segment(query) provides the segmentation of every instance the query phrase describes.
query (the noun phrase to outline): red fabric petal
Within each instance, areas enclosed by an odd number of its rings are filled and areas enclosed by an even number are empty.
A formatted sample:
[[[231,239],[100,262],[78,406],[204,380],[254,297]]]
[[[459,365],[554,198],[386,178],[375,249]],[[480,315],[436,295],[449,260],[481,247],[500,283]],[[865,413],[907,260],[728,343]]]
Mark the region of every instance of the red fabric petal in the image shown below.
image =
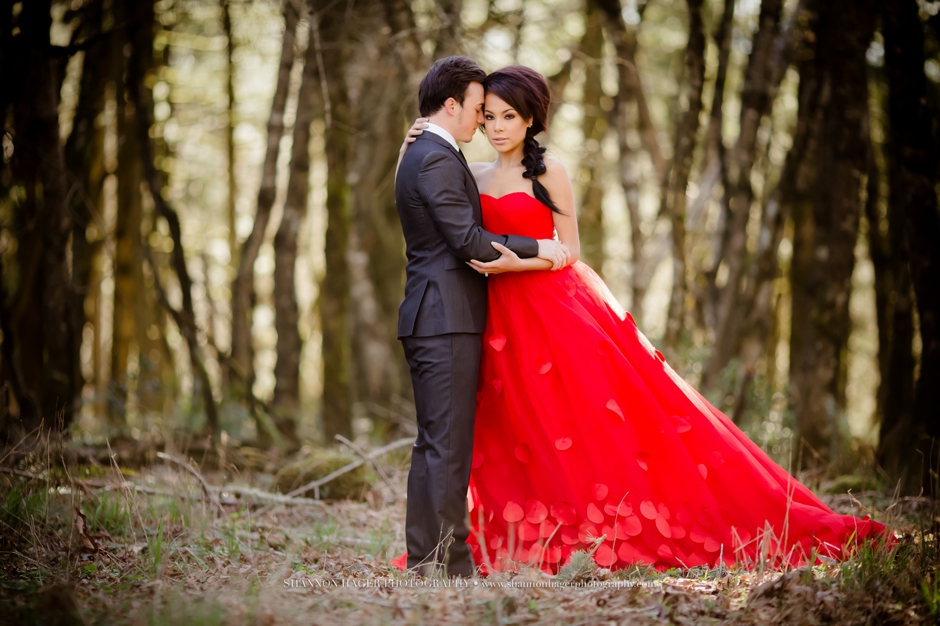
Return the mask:
[[[595,483],[593,486],[593,493],[595,500],[602,500],[607,497],[609,490],[607,485],[602,483]]]
[[[516,523],[521,521],[524,517],[523,508],[513,501],[508,501],[505,506],[502,515],[504,520],[509,523]]]
[[[672,538],[671,528],[667,521],[662,517],[656,517],[655,524],[657,529],[664,537],[668,538]]]
[[[405,570],[407,567],[407,551],[399,556],[390,560],[390,565],[400,570]]]
[[[675,428],[677,433],[681,434],[687,432],[691,429],[691,425],[688,419],[678,416],[671,416],[670,419]]]
[[[492,348],[498,352],[502,351],[505,346],[507,342],[506,336],[502,334],[492,335],[488,342]]]
[[[481,466],[484,460],[484,455],[478,451],[473,452],[471,467],[475,469]]]
[[[580,543],[580,536],[579,529],[569,526],[564,526],[560,532],[562,542],[568,545],[574,545]]]
[[[555,531],[556,525],[546,519],[547,520],[542,521],[539,528],[539,534],[540,538],[547,538],[551,536]]]
[[[493,379],[495,380],[492,380],[492,385],[494,389],[497,394],[500,394],[503,388],[503,384],[501,380],[497,379]]]
[[[704,549],[708,552],[718,552],[720,548],[720,543],[711,537],[707,537],[704,542]]]
[[[586,543],[591,543],[598,535],[597,527],[588,522],[583,522],[578,529],[578,537],[581,542]]]
[[[566,502],[558,502],[551,505],[550,511],[552,516],[560,523],[566,525],[572,525],[576,523],[577,519],[576,512],[573,506]]]
[[[617,560],[617,556],[607,544],[602,544],[594,554],[594,560],[599,566],[607,568],[611,567]]]
[[[643,500],[640,505],[640,511],[643,516],[648,519],[651,520],[655,519],[658,515],[656,508],[652,502],[647,500]]]
[[[618,417],[619,417],[621,421],[625,421],[623,413],[619,405],[616,400],[611,399],[606,403],[606,408],[608,409]]]
[[[572,445],[572,439],[568,437],[563,437],[555,440],[555,446],[557,450],[562,451],[568,450]]]
[[[587,506],[587,518],[592,522],[599,524],[603,522],[604,518],[603,514],[597,506],[593,503],[589,503]]]
[[[641,452],[637,453],[636,457],[636,461],[640,468],[644,470],[648,470],[648,466],[649,454],[641,451]]]
[[[539,524],[548,517],[548,509],[543,503],[537,500],[527,500],[525,508],[526,510],[526,520],[533,524]]]
[[[552,362],[544,362],[539,366],[538,371],[539,375],[544,375],[548,373],[552,368]]]
[[[538,527],[527,521],[522,521],[518,527],[517,534],[518,538],[524,541],[536,541],[539,537],[539,531]]]
[[[628,502],[623,501],[618,504],[611,501],[605,507],[605,514],[616,517],[623,517],[631,515],[633,511],[632,504]]]
[[[660,503],[657,508],[658,514],[667,520],[670,519],[670,512],[668,508],[664,503]]]
[[[634,515],[630,515],[620,522],[620,527],[624,534],[628,536],[636,536],[642,533],[642,525],[640,519]]]

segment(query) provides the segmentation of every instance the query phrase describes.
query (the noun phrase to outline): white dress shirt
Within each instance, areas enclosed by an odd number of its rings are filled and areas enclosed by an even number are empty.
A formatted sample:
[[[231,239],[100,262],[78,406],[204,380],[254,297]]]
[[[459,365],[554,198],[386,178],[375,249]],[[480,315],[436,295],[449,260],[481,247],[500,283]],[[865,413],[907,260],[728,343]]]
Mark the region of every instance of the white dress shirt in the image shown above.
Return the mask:
[[[433,123],[427,122],[428,128],[424,129],[425,131],[433,133],[443,138],[459,153],[460,150],[456,141],[450,132],[443,128]]]

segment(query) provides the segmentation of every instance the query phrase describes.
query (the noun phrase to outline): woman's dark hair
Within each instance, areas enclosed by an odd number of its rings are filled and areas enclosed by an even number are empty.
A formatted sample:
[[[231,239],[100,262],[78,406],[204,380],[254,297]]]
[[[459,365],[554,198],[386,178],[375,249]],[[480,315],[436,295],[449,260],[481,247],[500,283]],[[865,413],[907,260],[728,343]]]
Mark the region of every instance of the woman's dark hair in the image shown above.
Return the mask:
[[[523,176],[532,180],[534,196],[554,212],[564,214],[552,200],[546,188],[536,178],[545,172],[544,155],[546,148],[540,146],[535,136],[547,128],[548,111],[551,100],[549,85],[542,75],[528,67],[516,65],[498,70],[488,75],[483,82],[485,91],[496,95],[510,105],[522,118],[531,120],[531,126],[527,129],[523,147],[524,155],[522,163],[526,168]]]
[[[485,72],[470,58],[462,56],[451,56],[437,60],[419,84],[419,109],[422,117],[428,117],[442,108],[447,99],[452,97],[462,105],[464,100],[466,91],[471,82],[482,83],[486,76]]]

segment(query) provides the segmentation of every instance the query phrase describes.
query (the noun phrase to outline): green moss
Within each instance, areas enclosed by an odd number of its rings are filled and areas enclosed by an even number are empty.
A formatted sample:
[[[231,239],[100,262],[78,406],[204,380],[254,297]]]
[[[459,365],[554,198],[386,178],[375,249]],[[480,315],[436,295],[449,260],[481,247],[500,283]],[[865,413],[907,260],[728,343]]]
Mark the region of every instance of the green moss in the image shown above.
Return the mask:
[[[308,455],[281,468],[275,478],[275,490],[281,493],[288,493],[306,484],[324,477],[360,459],[356,457],[344,454],[336,450],[326,449],[318,449]],[[346,499],[362,500],[371,486],[373,478],[367,465],[363,465],[343,474],[320,487],[320,498],[333,500]],[[300,495],[307,497],[314,497],[314,490],[310,489]]]

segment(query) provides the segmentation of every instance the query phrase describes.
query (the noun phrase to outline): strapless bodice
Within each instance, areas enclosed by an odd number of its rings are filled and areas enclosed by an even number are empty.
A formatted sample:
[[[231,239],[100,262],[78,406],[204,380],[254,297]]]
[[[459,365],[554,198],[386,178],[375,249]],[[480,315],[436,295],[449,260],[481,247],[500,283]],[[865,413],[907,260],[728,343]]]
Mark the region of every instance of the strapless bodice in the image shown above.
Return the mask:
[[[485,194],[481,194],[481,202],[483,217],[483,225],[485,229],[495,234],[506,234],[526,236],[538,239],[549,239],[553,237],[554,225],[551,210],[537,199],[525,192],[521,191],[506,194],[498,198]]]

